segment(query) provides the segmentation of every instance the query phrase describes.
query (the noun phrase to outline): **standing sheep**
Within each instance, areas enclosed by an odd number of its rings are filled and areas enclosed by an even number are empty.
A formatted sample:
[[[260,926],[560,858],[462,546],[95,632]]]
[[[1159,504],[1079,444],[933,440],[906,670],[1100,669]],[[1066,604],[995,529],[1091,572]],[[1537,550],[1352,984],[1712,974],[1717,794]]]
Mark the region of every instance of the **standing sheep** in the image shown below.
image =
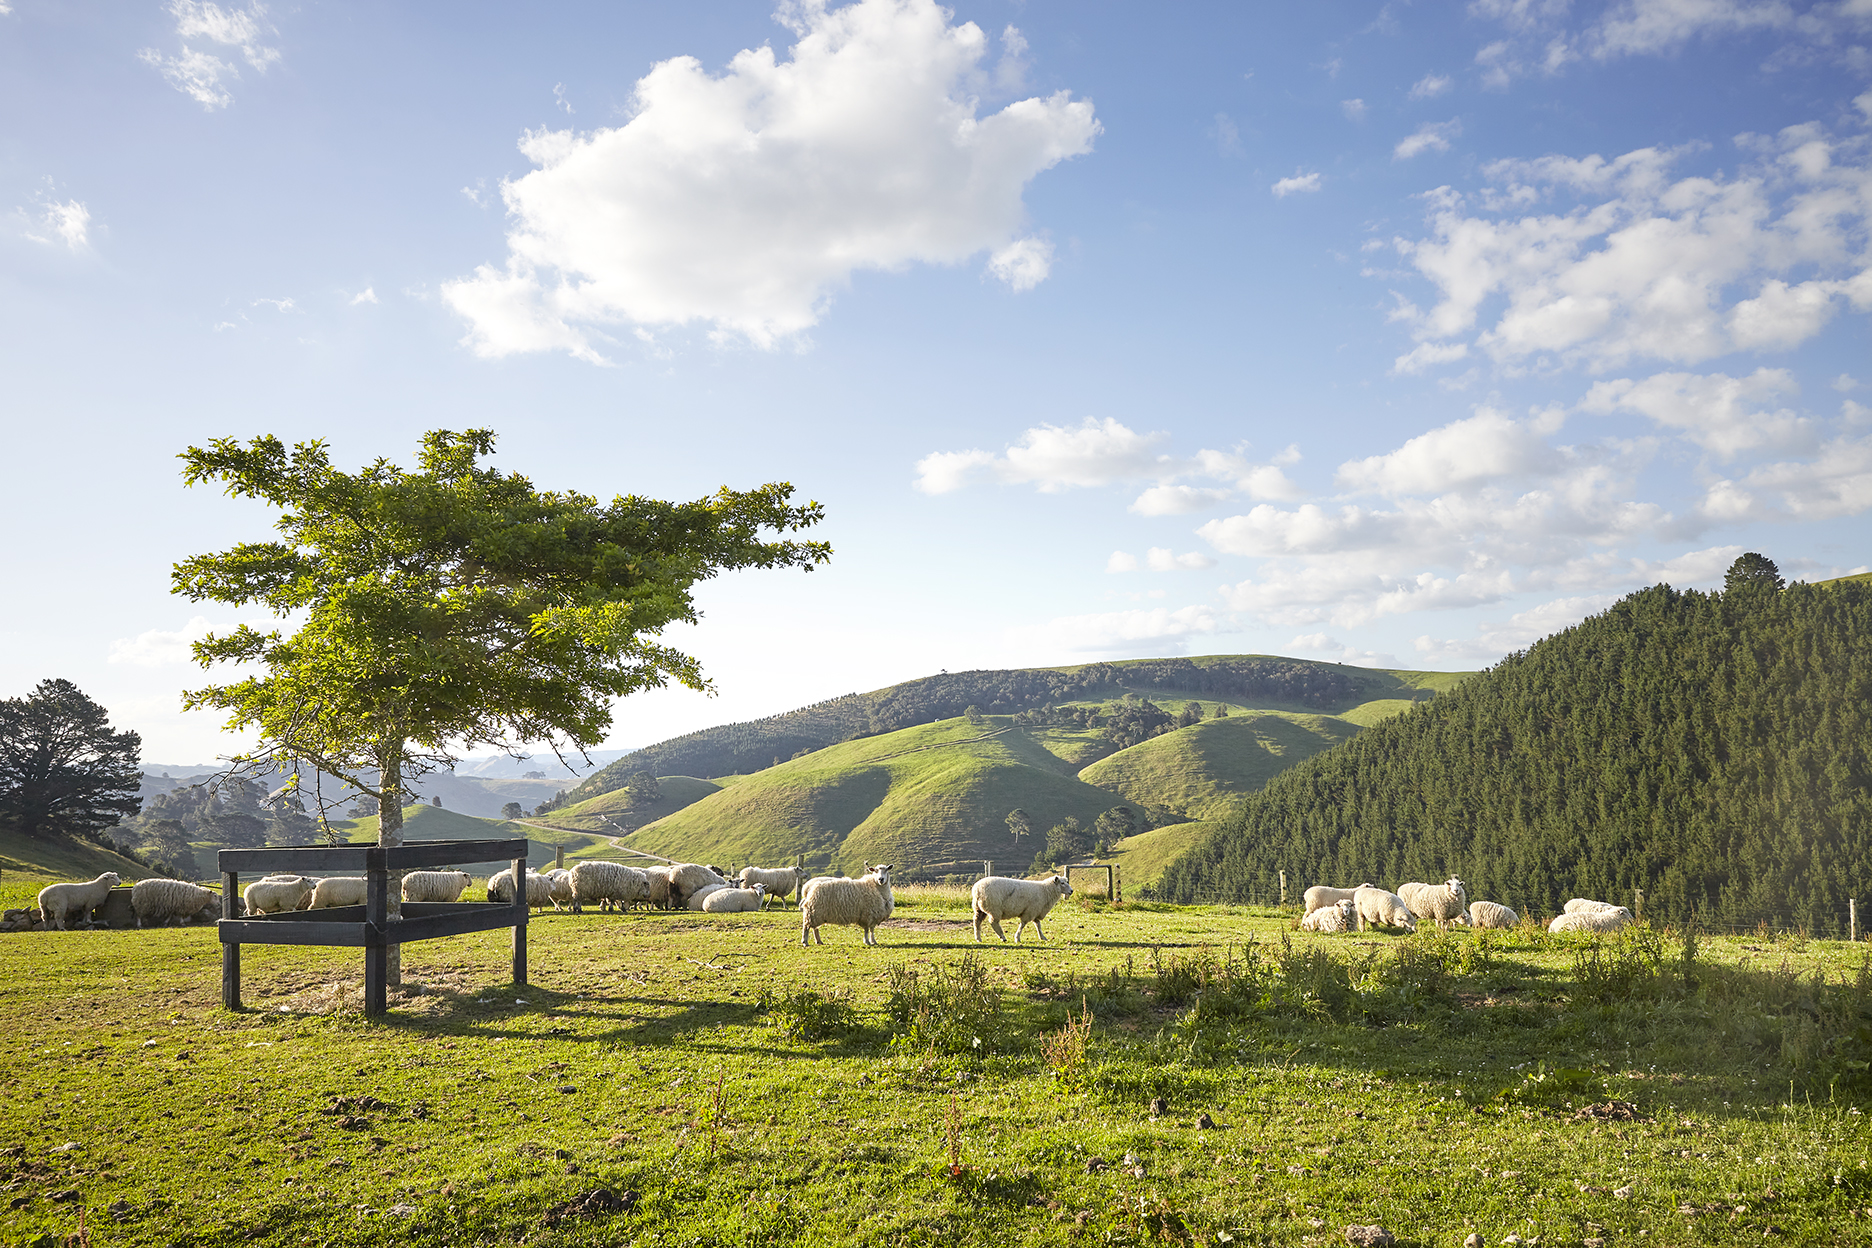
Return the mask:
[[[543,909],[552,902],[549,882],[529,869],[525,875],[527,905],[534,909]],[[487,893],[490,902],[509,903],[514,899],[514,885],[512,867],[499,872],[488,880]]]
[[[1415,916],[1409,907],[1396,893],[1370,886],[1360,886],[1353,899],[1358,918],[1364,923],[1399,928],[1413,933],[1416,927]]]
[[[1400,886],[1397,893],[1418,919],[1432,919],[1440,930],[1451,922],[1464,919],[1467,915],[1468,901],[1465,884],[1458,878],[1451,876],[1444,884],[1435,885],[1413,882]]]
[[[787,898],[806,882],[810,874],[803,868],[795,867],[770,869],[749,866],[740,871],[739,882],[743,888],[748,888],[757,883],[764,885],[766,898],[778,898],[784,908]]]
[[[339,876],[323,878],[317,881],[311,898],[310,909],[317,909],[366,905],[368,897],[368,879],[362,876],[352,877]]]
[[[661,909],[671,908],[671,866],[666,866],[643,868],[648,891],[644,899],[650,906]]]
[[[700,908],[705,912],[716,913],[754,912],[760,910],[764,902],[765,886],[758,883],[748,888],[730,888],[710,889],[701,894],[703,902]]]
[[[295,911],[307,908],[311,903],[315,882],[303,876],[268,876],[247,886],[242,893],[247,915]]]
[[[592,860],[578,863],[571,870],[573,896],[572,907],[574,913],[582,913],[584,905],[597,903],[608,909],[615,903],[627,909],[636,902],[649,899],[651,890],[647,874],[642,870],[616,862]]]
[[[1572,931],[1595,932],[1613,932],[1633,923],[1633,917],[1630,911],[1622,906],[1604,910],[1587,910],[1561,914],[1550,923],[1548,930],[1555,933]]]
[[[670,881],[670,892],[669,903],[673,909],[684,909],[697,892],[706,888],[726,886],[727,880],[711,868],[700,864],[674,864],[667,869]]]
[[[1520,917],[1516,911],[1499,903],[1479,900],[1471,903],[1469,909],[1470,925],[1477,930],[1509,930],[1520,924]]]
[[[550,901],[556,910],[575,905],[570,869],[559,868],[541,872],[541,878],[547,881]]]
[[[212,921],[220,915],[221,899],[217,893],[187,881],[162,878],[151,878],[137,882],[132,889],[131,901],[137,927],[168,925],[172,923],[184,925],[195,920]]]
[[[1355,903],[1350,899],[1344,899],[1334,904],[1314,910],[1305,915],[1301,922],[1301,930],[1326,933],[1354,931]]]
[[[86,883],[58,883],[46,886],[37,894],[37,904],[42,921],[58,929],[66,929],[74,915],[82,918],[85,928],[94,926],[90,913],[97,907],[103,905],[111,890],[121,884],[121,878],[116,872],[106,872]]]
[[[1321,885],[1309,887],[1303,895],[1304,915],[1322,908],[1335,905],[1339,902],[1355,900],[1357,889],[1372,887],[1368,882],[1349,889],[1344,889]]]
[[[468,872],[456,870],[419,870],[410,872],[403,877],[401,895],[404,902],[453,903],[458,901],[462,893],[473,880]]]
[[[1019,943],[1024,927],[1031,921],[1040,940],[1046,939],[1040,923],[1059,901],[1073,892],[1064,875],[1055,875],[1039,881],[989,875],[977,881],[971,891],[974,937],[981,944],[981,928],[984,920],[988,920],[996,935],[1007,941],[1001,926],[1002,919],[1014,919],[1017,923],[1015,943]]]
[[[819,877],[809,881],[802,892],[799,907],[802,922],[801,943],[824,942],[818,930],[822,924],[861,926],[864,944],[876,946],[875,928],[891,916],[894,909],[894,897],[889,885],[889,873],[895,868],[891,863],[868,867],[867,875],[858,879]]]

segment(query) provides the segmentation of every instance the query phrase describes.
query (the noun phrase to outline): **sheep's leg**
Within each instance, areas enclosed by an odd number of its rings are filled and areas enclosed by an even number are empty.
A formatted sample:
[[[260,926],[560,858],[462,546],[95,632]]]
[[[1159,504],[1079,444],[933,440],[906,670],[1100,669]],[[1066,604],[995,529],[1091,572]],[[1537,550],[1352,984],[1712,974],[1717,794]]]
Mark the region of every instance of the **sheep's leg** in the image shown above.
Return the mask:
[[[990,924],[995,933],[1005,944],[1007,937],[1002,927],[1000,917],[990,917]]]
[[[973,928],[974,938],[977,943],[982,943],[981,930],[982,921],[988,917],[983,911],[975,910],[973,916]]]
[[[1037,939],[1045,941],[1044,933],[1039,918],[1032,921],[1036,931]]]

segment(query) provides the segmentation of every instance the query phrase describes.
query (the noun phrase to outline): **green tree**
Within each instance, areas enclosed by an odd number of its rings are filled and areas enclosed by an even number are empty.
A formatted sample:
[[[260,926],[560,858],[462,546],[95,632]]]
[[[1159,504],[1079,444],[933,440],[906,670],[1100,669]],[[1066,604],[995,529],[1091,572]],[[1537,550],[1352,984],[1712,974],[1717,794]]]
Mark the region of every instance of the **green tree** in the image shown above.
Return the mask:
[[[1136,833],[1140,829],[1137,813],[1130,807],[1121,805],[1113,808],[1100,815],[1096,822],[1095,828],[1098,839],[1110,845]]]
[[[964,716],[969,724],[975,726],[982,726],[986,724],[986,717],[978,706],[971,704],[964,709]]]
[[[511,821],[521,819],[526,815],[521,803],[511,801],[504,804],[501,810],[501,818]]]
[[[656,777],[647,770],[638,770],[630,775],[623,787],[628,796],[629,802],[632,808],[647,807],[661,800],[663,795],[661,787]]]
[[[1033,827],[1031,818],[1023,809],[1017,808],[1006,817],[1005,821],[1017,847],[1020,837],[1033,834]]]
[[[187,830],[180,821],[173,819],[158,819],[137,828],[141,850],[151,864],[171,874],[193,878],[197,873],[197,863]]]
[[[140,810],[139,734],[110,729],[107,711],[87,697],[70,680],[42,679],[29,696],[0,701],[0,822],[34,838],[45,839],[60,835],[93,836]]]
[[[1057,864],[1071,861],[1081,856],[1091,848],[1093,839],[1076,817],[1068,816],[1048,830],[1045,856],[1049,864]]]
[[[186,692],[185,707],[225,710],[229,731],[257,732],[260,744],[241,763],[273,762],[295,776],[304,764],[344,780],[380,802],[380,846],[402,843],[402,807],[413,778],[451,764],[469,750],[540,741],[585,749],[604,740],[614,699],[674,681],[701,691],[711,688],[694,659],[656,640],[670,624],[696,622],[692,587],[729,568],[813,567],[830,557],[826,543],[764,538],[807,528],[823,518],[819,504],[792,505],[785,483],[683,503],[620,496],[607,505],[577,492],[540,492],[525,477],[480,466],[495,447],[492,431],[433,431],[423,436],[415,472],[380,459],[354,474],[333,467],[324,443],[221,439],[182,453],[186,484],[220,483],[231,496],[260,499],[278,510],[277,539],[187,558],[173,569],[173,591],[193,600],[259,607],[301,621],[290,636],[246,626],[195,643],[198,663],[254,665],[259,672]]]
[[[1760,553],[1747,552],[1737,558],[1726,572],[1724,590],[1725,594],[1775,593],[1783,589],[1785,584],[1775,563]]]

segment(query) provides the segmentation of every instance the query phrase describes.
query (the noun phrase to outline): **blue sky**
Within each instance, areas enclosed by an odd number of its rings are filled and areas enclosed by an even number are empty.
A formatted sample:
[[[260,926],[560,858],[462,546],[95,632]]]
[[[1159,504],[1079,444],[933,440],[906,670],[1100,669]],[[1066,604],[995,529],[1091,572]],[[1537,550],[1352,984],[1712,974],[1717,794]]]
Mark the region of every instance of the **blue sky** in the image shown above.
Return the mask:
[[[550,488],[685,497],[783,479],[826,505],[835,560],[821,572],[728,576],[703,590],[704,623],[666,638],[703,658],[719,696],[666,691],[620,705],[612,745],[632,745],[938,670],[1254,651],[1419,669],[1480,667],[1653,581],[1710,588],[1741,550],[1764,551],[1793,579],[1865,570],[1872,491],[1872,1],[1133,6],[1032,3],[433,5],[0,2],[0,410],[9,449],[0,691],[68,677],[145,735],[147,760],[193,763],[233,747],[210,716],[179,711],[189,638],[242,617],[170,597],[171,563],[266,531],[258,508],[180,485],[176,452],[216,436],[325,438],[341,463],[408,458],[425,428],[496,428],[500,464]]]

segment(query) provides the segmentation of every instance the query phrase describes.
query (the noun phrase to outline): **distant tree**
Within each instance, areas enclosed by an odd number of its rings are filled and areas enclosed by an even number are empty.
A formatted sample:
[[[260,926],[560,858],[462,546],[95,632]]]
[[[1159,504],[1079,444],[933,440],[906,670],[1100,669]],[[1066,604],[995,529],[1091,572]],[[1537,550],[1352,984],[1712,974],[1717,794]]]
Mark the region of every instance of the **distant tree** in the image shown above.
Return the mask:
[[[110,729],[107,712],[67,680],[42,680],[28,696],[0,701],[0,822],[39,840],[61,835],[92,836],[140,810],[139,734]]]
[[[1725,594],[1775,593],[1786,587],[1775,563],[1763,555],[1755,552],[1748,552],[1738,557],[1726,572],[1724,590]]]
[[[441,808],[443,804],[440,794],[432,795],[432,803],[434,807]]]
[[[988,721],[978,706],[972,704],[965,708],[964,716],[971,725],[982,726]]]
[[[1218,718],[1227,717],[1230,713],[1227,703],[1217,703],[1214,713],[1214,717]]]
[[[143,854],[149,863],[170,874],[193,877],[197,872],[197,863],[187,830],[179,820],[161,818],[143,825],[137,829]]]
[[[521,803],[511,801],[504,804],[501,810],[501,818],[511,821],[521,819],[526,815]]]
[[[296,794],[283,793],[269,803],[273,815],[266,826],[265,837],[268,844],[279,846],[305,845],[313,842],[319,835],[319,824],[307,814],[303,803]]]
[[[204,828],[204,838],[215,844],[232,848],[259,848],[265,846],[267,822],[257,815],[234,809],[221,809],[211,814]]]
[[[1187,727],[1199,722],[1203,718],[1201,703],[1193,702],[1184,706],[1178,713],[1176,717],[1176,727],[1181,728]]]
[[[1023,809],[1015,808],[1006,818],[1005,822],[1017,846],[1020,838],[1033,833],[1033,825],[1030,817]]]
[[[1068,816],[1048,830],[1045,855],[1048,863],[1057,864],[1071,861],[1083,855],[1091,848],[1093,840],[1078,819],[1072,816]]]
[[[353,819],[359,819],[371,817],[378,815],[380,810],[380,801],[374,794],[365,793],[360,795],[347,812],[348,816]]]
[[[645,807],[660,801],[663,795],[661,787],[656,777],[648,770],[638,770],[631,774],[623,787],[628,796],[630,805],[634,808]]]
[[[1098,837],[1109,845],[1134,834],[1140,829],[1137,813],[1130,807],[1120,805],[1100,814],[1095,826]]]
[[[546,772],[534,770],[523,773],[523,778],[530,779],[547,779]]]

